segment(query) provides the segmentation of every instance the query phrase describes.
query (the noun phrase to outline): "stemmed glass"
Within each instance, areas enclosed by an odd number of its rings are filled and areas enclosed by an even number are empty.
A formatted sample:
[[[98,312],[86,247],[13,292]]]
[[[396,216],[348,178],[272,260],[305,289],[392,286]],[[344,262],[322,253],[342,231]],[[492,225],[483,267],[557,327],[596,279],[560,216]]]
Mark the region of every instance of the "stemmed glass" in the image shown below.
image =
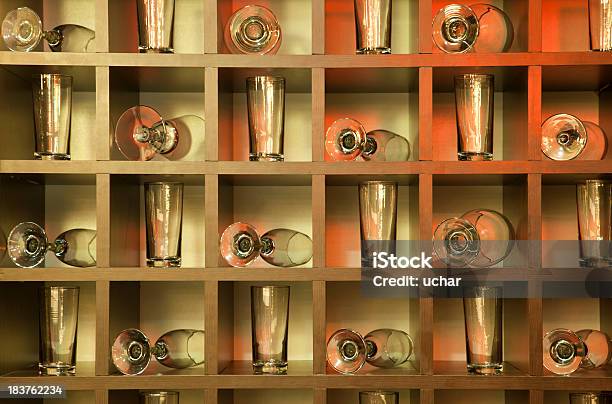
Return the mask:
[[[158,338],[154,345],[150,346],[149,340],[143,332],[137,329],[132,328],[121,331],[114,341],[112,348],[112,359],[115,366],[124,375],[137,375],[144,372],[153,357],[164,366],[176,369],[183,369],[199,365],[204,363],[204,349],[205,335],[203,330],[187,329],[178,329],[167,332]]]
[[[599,160],[603,158],[607,151],[607,138],[601,127],[592,122],[582,121],[573,115],[564,113],[554,115],[545,120],[542,125],[542,133],[541,150],[547,157],[553,160],[562,161],[575,159],[580,156],[580,159]]]
[[[599,368],[609,363],[612,358],[612,339],[605,333],[597,330],[585,329],[574,332],[568,329],[560,329],[550,330],[544,337],[543,342],[543,361],[545,368],[554,373],[560,375],[567,375],[572,373],[580,368],[585,369]]]
[[[35,11],[27,7],[20,7],[9,12],[4,19],[2,25],[2,35],[5,43],[8,48],[13,51],[30,51],[37,47],[41,40],[44,38],[53,52],[95,52],[95,32],[85,27],[79,25],[71,24],[60,25],[49,31],[44,31],[42,25],[40,18]]]
[[[231,53],[256,54],[262,55],[267,54],[276,54],[281,45],[282,35],[280,26],[274,14],[268,8],[257,5],[247,5],[237,11],[231,16],[225,29],[225,42]]]
[[[312,258],[312,241],[310,237],[303,233],[293,230],[281,228],[268,231],[260,237],[254,227],[246,223],[236,222],[225,229],[221,237],[220,244],[221,254],[230,265],[236,267],[245,267],[254,261],[258,255],[271,265],[282,267],[289,267],[298,266],[306,263]]]
[[[343,118],[335,121],[331,124],[326,133],[326,140],[325,145],[327,153],[335,160],[354,160],[361,155],[362,160],[371,161],[406,161],[410,156],[410,144],[406,139],[399,135],[387,130],[374,130],[366,133],[362,124],[356,120],[349,118]]]
[[[34,268],[44,260],[47,251],[53,252],[57,258],[65,264],[77,267],[92,267],[96,265],[96,231],[89,229],[72,229],[62,233],[51,243],[48,242],[47,235],[44,229],[36,223],[30,222],[23,222],[14,227],[9,233],[7,245],[8,253],[15,265],[24,268]]]
[[[167,120],[163,119],[157,111],[149,106],[139,105],[130,108],[123,113],[117,122],[115,133],[115,142],[119,150],[128,160],[137,161],[151,160],[158,155],[179,157],[179,146],[185,145],[182,149],[188,148],[193,134],[204,134],[204,120],[197,115],[187,115]]]
[[[327,361],[332,368],[341,373],[348,374],[355,373],[361,369],[366,362],[373,366],[381,368],[392,368],[397,367],[408,361],[413,351],[413,342],[410,336],[403,331],[392,329],[377,329],[370,332],[364,337],[357,332],[349,329],[339,329],[329,339],[327,345]]]

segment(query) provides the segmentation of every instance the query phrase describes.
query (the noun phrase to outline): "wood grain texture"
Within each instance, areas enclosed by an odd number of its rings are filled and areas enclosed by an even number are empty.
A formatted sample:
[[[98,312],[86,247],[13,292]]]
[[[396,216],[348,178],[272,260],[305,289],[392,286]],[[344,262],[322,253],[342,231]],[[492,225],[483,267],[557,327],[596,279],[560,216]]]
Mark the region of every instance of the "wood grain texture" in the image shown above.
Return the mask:
[[[325,11],[325,0],[312,0],[312,12],[311,16],[312,20],[312,54],[319,55],[325,54],[325,20],[326,16]]]
[[[433,0],[418,0],[418,49],[420,53],[427,54],[431,54],[434,46],[435,46],[432,39],[432,16]]]
[[[210,375],[219,374],[218,361],[218,350],[219,320],[218,316],[219,302],[219,292],[218,287],[219,283],[216,281],[206,281],[205,284],[204,300],[205,306],[205,363],[206,373]]]
[[[314,175],[312,178],[312,227],[313,253],[313,266],[316,268],[321,268],[325,267],[325,256],[326,234],[325,230],[326,226],[326,189],[325,176],[321,175]]]
[[[95,29],[96,52],[101,53],[105,53],[109,51],[109,15],[108,0],[95,0]]]
[[[110,80],[109,67],[96,67],[96,132],[96,152],[97,160],[110,160],[110,141],[109,137],[112,133],[110,126],[110,96],[109,92]]]
[[[325,134],[326,130],[325,125],[325,70],[321,68],[312,69],[312,117],[312,161],[316,162],[320,162],[324,161],[325,147]]]
[[[205,75],[205,132],[206,154],[206,160],[211,161],[220,161],[219,148],[220,139],[219,141],[219,97],[218,74],[218,69],[214,68],[205,68]]]
[[[541,66],[530,66],[528,69],[528,128],[527,150],[528,160],[539,160],[546,159],[541,152],[541,139],[542,133],[541,129],[542,121],[542,70]]]
[[[419,69],[419,91],[418,95],[419,99],[419,131],[418,129],[419,137],[418,152],[419,160],[432,160],[433,156],[432,143],[432,137],[434,136],[432,124],[433,116],[433,106],[432,83],[433,77],[432,68],[428,67],[423,67]]]
[[[325,281],[314,281],[312,284],[313,318],[313,370],[314,374],[325,374],[326,364],[326,304],[327,300],[326,295],[326,285]]]
[[[529,0],[528,25],[528,52],[540,52],[542,49],[542,0]]]
[[[96,341],[95,348],[96,352],[95,375],[109,375],[110,351],[109,353],[110,339],[110,281],[96,281]]]

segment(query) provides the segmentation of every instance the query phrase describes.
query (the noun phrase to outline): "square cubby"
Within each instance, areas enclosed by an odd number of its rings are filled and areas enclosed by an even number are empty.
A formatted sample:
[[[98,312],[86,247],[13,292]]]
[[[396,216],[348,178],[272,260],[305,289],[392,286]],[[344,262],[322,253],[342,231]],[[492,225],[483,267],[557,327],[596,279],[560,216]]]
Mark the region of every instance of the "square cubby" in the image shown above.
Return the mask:
[[[418,68],[359,68],[335,69],[326,69],[325,78],[325,130],[327,131],[335,120],[346,118],[350,118],[359,122],[366,132],[377,130],[386,130],[402,137],[409,142],[409,160],[418,162],[419,158],[418,132],[419,120]],[[391,159],[392,151],[385,148],[381,157]],[[333,157],[326,150],[325,155],[325,161],[334,161]],[[326,133],[322,133],[319,141],[325,142]],[[400,145],[396,141],[388,144]],[[356,160],[364,160],[361,156]]]
[[[379,393],[397,393],[399,398],[397,402],[401,402],[403,404],[420,404],[419,389],[412,390],[391,388],[392,389],[378,388],[374,389],[365,389],[360,390],[346,389],[327,389],[327,404],[359,403],[360,392],[369,393],[373,395],[377,398]],[[388,399],[385,395],[379,399]]]
[[[372,296],[368,295],[360,282],[352,281],[334,282],[326,282],[326,342],[334,335],[338,350],[328,351],[337,361],[328,359],[326,373],[331,374],[349,373],[355,371],[360,361],[347,359],[353,348],[360,346],[359,337],[355,332],[365,339],[369,354],[382,366],[386,354],[376,355],[375,351],[385,352],[396,361],[405,360],[400,364],[391,368],[371,365],[367,361],[355,374],[388,375],[410,375],[419,373],[419,362],[426,359],[421,357],[420,348],[420,311],[418,298],[400,297]],[[340,391],[337,397],[349,398],[346,393],[356,394],[354,392]],[[339,366],[332,365],[332,362]]]
[[[302,175],[220,175],[219,180],[219,238],[227,231],[227,235],[234,234],[232,229],[228,229],[230,225],[239,222],[252,226],[256,234],[261,238],[266,235],[273,237],[268,232],[277,229],[285,229],[300,233],[312,239],[313,235],[312,220],[312,189],[310,176]],[[301,252],[293,257],[299,256],[301,261],[308,260],[297,268],[306,268],[314,266],[312,260],[302,253],[308,249],[308,241],[305,237],[301,236],[293,241],[304,240],[295,244],[287,245],[287,249],[297,247]],[[272,253],[267,260],[257,257],[249,263],[243,261],[234,263],[238,266],[246,266],[258,268],[279,268],[268,263],[276,258],[283,259],[280,255]],[[231,265],[223,257],[219,255],[219,266],[225,266]],[[237,230],[235,237],[240,235],[241,230]],[[279,241],[285,239],[277,234]]]
[[[521,67],[493,67],[471,68],[454,67],[450,68],[434,68],[433,77],[433,112],[432,127],[433,159],[441,161],[456,161],[458,157],[458,138],[457,109],[455,83],[455,77],[474,74],[492,76],[494,81],[494,94],[482,87],[482,98],[474,96],[475,105],[462,107],[460,111],[466,118],[466,128],[469,116],[478,117],[492,125],[493,153],[493,160],[527,160],[528,122],[528,81],[527,68]],[[481,136],[485,135],[487,129],[479,124],[473,124],[482,131]],[[487,113],[491,114],[487,120],[483,115]],[[480,107],[476,108],[477,104],[482,103]]]
[[[204,52],[204,40],[205,2],[200,0],[175,0],[177,1],[161,3],[174,7],[172,28],[171,33],[174,53],[181,54],[200,54]],[[109,49],[111,53],[138,53],[139,41],[138,25],[137,2],[121,0],[108,0],[109,42]],[[73,0],[71,3],[77,2]]]
[[[271,12],[279,25],[281,31],[280,46],[278,50],[278,55],[310,55],[312,51],[312,0],[268,0],[264,2],[254,3],[248,0],[217,0],[218,27],[217,44],[217,51],[224,54],[231,53],[229,48],[224,39],[229,31],[229,24],[233,14],[247,6],[251,6],[250,10],[245,10],[242,18],[246,19],[257,11],[252,9],[254,5],[265,7]]]
[[[356,38],[356,26],[354,2],[347,0],[325,0],[325,54],[355,54],[357,49]],[[418,53],[419,28],[423,29],[425,27],[419,27],[419,0],[398,0],[391,2],[391,53],[398,54]],[[344,34],[339,35],[340,31]]]
[[[233,390],[221,389],[218,392],[218,404],[283,404],[288,402],[298,404],[311,404],[315,402],[313,391],[309,389],[237,389]]]
[[[204,293],[204,282],[156,281],[113,281],[110,285],[110,308],[109,343],[108,352],[112,355],[114,342],[117,338],[125,329],[138,329],[142,333],[137,335],[132,331],[130,338],[125,338],[129,346],[138,347],[130,341],[143,344],[142,334],[146,337],[148,345],[153,346],[160,341],[168,349],[167,356],[162,352],[157,356],[151,348],[151,360],[141,374],[150,375],[158,374],[181,375],[204,375],[205,304]],[[113,364],[112,358],[109,367],[110,374],[121,376],[120,370]],[[127,360],[123,362],[118,359],[117,363],[127,363]],[[123,370],[129,373],[127,367]]]
[[[40,343],[40,319],[43,305],[41,289],[45,287],[55,287],[78,288],[78,305],[70,305],[68,297],[64,300],[60,297],[52,302],[65,302],[63,322],[66,330],[76,328],[76,366],[75,375],[83,377],[94,375],[96,326],[96,291],[95,282],[67,281],[33,281],[29,282],[0,282],[0,295],[2,299],[0,306],[0,313],[5,325],[0,331],[0,335],[12,348],[5,352],[0,363],[0,375],[14,377],[30,377],[38,375],[38,371]],[[77,309],[76,324],[72,314]],[[47,314],[53,317],[53,312]],[[55,293],[49,295],[54,298]],[[55,344],[61,343],[55,340]]]
[[[0,230],[16,247],[0,261],[0,265],[7,267],[22,267],[26,268],[41,267],[96,267],[96,181],[94,175],[74,174],[49,174],[45,175],[3,174],[0,178],[0,187],[3,196],[0,202],[4,214],[0,215]],[[46,243],[54,243],[56,250],[45,249]],[[71,250],[59,248],[64,242]]]
[[[510,21],[509,25],[512,31],[508,32],[508,36],[512,38],[512,43],[507,52],[528,52],[529,16],[529,0],[493,0],[486,3],[502,11]],[[480,4],[479,3],[477,8],[475,3],[469,3],[481,24],[480,35],[496,36],[501,37],[503,33],[501,26],[501,21],[504,17],[498,12]],[[432,0],[432,21],[440,9],[454,3],[452,0]],[[432,46],[433,52],[441,52],[433,42]],[[487,14],[491,13],[489,19]],[[432,27],[435,29],[441,27]]]
[[[248,161],[250,150],[249,117],[247,98],[247,78],[257,76],[266,76],[281,77],[285,79],[284,86],[284,161],[312,161],[312,115],[311,74],[310,69],[284,68],[263,69],[249,68],[220,68],[219,73],[219,161]],[[269,108],[275,113],[274,104]],[[252,115],[257,116],[254,109]]]
[[[197,389],[164,389],[160,393],[160,389],[154,390],[110,390],[108,393],[108,404],[138,404],[144,402],[144,398],[148,392],[155,398],[148,398],[154,402],[158,400],[161,402],[175,400],[174,396],[179,399],[174,402],[179,402],[183,404],[204,404],[206,394],[205,390]]]
[[[30,160],[34,159],[36,133],[34,115],[33,76],[39,74],[60,74],[72,77],[72,90],[71,117],[69,124],[70,141],[68,151],[72,160],[96,160],[96,143],[94,134],[96,133],[96,84],[94,67],[48,66],[11,66],[5,65],[0,68],[0,82],[3,86],[5,95],[0,102],[0,115],[7,126],[5,133],[2,138],[5,146],[0,151],[0,159],[9,160]]]
[[[592,389],[590,390],[582,386],[580,389],[572,390],[544,391],[543,400],[543,404],[572,403],[576,402],[580,404],[580,401],[570,401],[571,399],[576,400],[584,400],[581,402],[603,402],[602,397],[609,399],[610,392],[602,392],[598,389]],[[571,396],[573,395],[577,396],[574,398]],[[596,401],[595,397],[600,399]],[[607,394],[608,395],[603,395],[602,393]]]
[[[525,268],[528,264],[529,239],[528,230],[528,195],[526,175],[499,175],[485,174],[451,175],[433,175],[433,213],[432,234],[436,240],[443,240],[453,235],[448,233],[459,228],[446,220],[460,217],[472,225],[454,234],[457,240],[468,240],[473,239],[469,232],[478,232],[484,252],[475,259],[474,266],[486,267]],[[436,266],[445,265],[434,257]]]
[[[111,67],[110,72],[110,106],[111,160],[139,160],[202,161],[206,160],[204,112],[204,68],[162,67]],[[161,133],[165,140],[161,146],[155,147],[156,138],[152,137]],[[149,135],[140,139],[137,135]]]
[[[36,13],[42,23],[41,29],[45,31],[49,31],[54,29],[59,26],[66,24],[74,24],[82,26],[92,31],[96,30],[96,0],[60,0],[51,2],[36,0],[25,0],[23,1],[4,1],[0,6],[0,15],[3,18],[11,11],[20,7],[28,7]],[[41,39],[39,43],[32,51],[38,51],[51,52],[46,39]],[[9,50],[4,41],[0,41],[0,51],[5,51]],[[88,51],[95,52],[95,48]]]
[[[325,223],[326,267],[344,267],[357,268],[361,266],[361,244],[360,229],[361,223],[359,186],[368,182],[379,183],[382,188],[388,181],[391,186],[388,192],[393,196],[393,183],[397,184],[396,236],[396,240],[400,241],[420,240],[419,229],[419,204],[418,175],[385,176],[349,175],[333,175],[326,177],[326,188],[325,192],[326,202]],[[398,244],[399,248],[403,244]]]
[[[284,282],[270,282],[225,281],[219,282],[218,297],[219,316],[218,321],[218,373],[225,375],[254,375],[252,349],[256,342],[252,339],[253,321],[253,312],[259,312],[252,307],[252,287],[273,286],[288,287],[289,305],[287,321],[286,347],[287,351],[287,375],[300,376],[312,375],[313,343],[313,296],[311,283],[290,281]],[[275,298],[275,290],[264,288],[261,295],[265,302],[269,302],[269,309],[256,319],[264,330],[268,323],[272,326],[281,324],[286,312],[282,297]],[[280,345],[283,334],[270,332],[269,340],[258,342],[264,347],[270,344],[271,351],[280,352],[275,348],[282,349]],[[280,330],[281,326],[275,328],[275,332]],[[280,291],[276,296],[283,296]]]
[[[609,87],[609,83],[612,78],[612,68],[608,66],[544,66],[542,70],[542,117],[543,131],[551,145],[548,153],[542,155],[542,160],[548,160],[548,154],[558,159],[593,160],[612,160],[612,153],[607,152],[612,134],[612,121],[609,117],[612,110],[612,91]],[[553,120],[544,125],[549,118],[562,114],[566,114],[571,116],[558,116],[558,122],[566,121],[575,128],[579,128],[581,122],[587,135],[576,129],[586,139],[586,143],[582,151],[573,153],[563,152],[566,148],[572,150],[580,150],[575,147],[567,146],[562,146],[563,132],[558,133],[556,139],[554,130],[544,131]]]
[[[524,404],[529,402],[529,391],[523,390],[483,390],[478,389],[474,390],[436,390],[434,394],[435,404],[442,404],[450,402],[458,404],[470,404],[475,402],[479,402],[491,404]]]
[[[590,50],[589,17],[589,10],[588,3],[578,0],[542,0],[541,4],[542,22],[542,51],[547,52],[581,52]],[[572,26],[571,31],[565,28]]]
[[[112,267],[147,267],[147,259],[163,255],[163,251],[174,253],[177,245],[180,257],[180,266],[184,268],[203,268],[205,261],[205,231],[205,188],[203,175],[112,175],[110,187],[110,263]],[[161,249],[157,255],[151,250],[151,256],[147,258],[147,229],[145,184],[161,184],[168,184],[158,195],[167,195],[169,202],[159,204],[158,213],[168,208],[167,214],[159,216],[157,221],[151,224],[151,244],[155,240]],[[182,183],[182,218],[174,213],[177,205],[172,201],[179,201],[177,191]],[[156,228],[163,225],[167,226],[168,231],[161,232],[153,238]],[[178,219],[180,222],[180,229],[178,236],[174,230]],[[162,250],[165,243],[167,250]],[[150,200],[164,200],[154,198]]]

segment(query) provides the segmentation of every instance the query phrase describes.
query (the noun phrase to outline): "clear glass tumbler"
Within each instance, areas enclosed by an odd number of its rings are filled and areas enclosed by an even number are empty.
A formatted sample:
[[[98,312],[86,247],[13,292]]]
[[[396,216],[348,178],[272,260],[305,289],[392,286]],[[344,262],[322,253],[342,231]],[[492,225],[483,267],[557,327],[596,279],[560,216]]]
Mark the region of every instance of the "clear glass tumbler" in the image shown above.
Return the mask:
[[[612,183],[607,181],[599,180],[588,180],[585,182],[577,185],[577,198],[578,220],[580,247],[580,265],[586,267],[608,267],[612,262],[611,254],[612,236]]]
[[[138,23],[139,37],[139,52],[144,53],[173,53],[173,33],[174,11],[174,0],[137,0]]]
[[[463,302],[464,310],[466,341],[467,367],[469,372],[484,375],[501,373],[503,367],[502,348],[502,339],[503,335],[502,324],[502,287],[477,286],[465,289]]]
[[[455,91],[458,145],[458,160],[480,161],[493,159],[493,132],[494,100],[494,79],[493,75],[473,74],[466,74],[455,77]]]
[[[155,392],[140,392],[140,404],[179,404],[179,392],[169,391],[159,391]]]
[[[281,28],[273,12],[267,8],[259,5],[247,5],[234,13],[230,18],[225,29],[225,42],[229,49],[232,53],[255,54],[263,55],[268,54],[272,55],[277,53],[282,41],[282,37]]]
[[[251,286],[251,310],[252,344],[253,370],[255,374],[286,374],[288,366],[287,359],[288,326],[289,312],[290,286]]]
[[[391,53],[391,30],[392,0],[354,0],[354,10],[356,29],[357,54],[387,54]]]
[[[595,393],[590,392],[586,393],[570,393],[570,404],[612,404],[612,394],[603,392],[601,393]]]
[[[591,50],[596,51],[612,51],[612,2],[609,0],[589,0],[588,4],[589,10],[590,43]]]
[[[285,95],[285,79],[281,77],[265,76],[248,77],[246,81],[250,143],[250,151],[249,160],[254,161],[284,161],[284,129]]]
[[[397,209],[398,185],[396,182],[384,181],[367,181],[359,184],[360,231],[361,235],[361,264],[365,267],[372,267],[373,263],[373,253],[385,251],[391,253],[395,251],[395,246],[397,223]]]
[[[70,135],[73,77],[59,74],[38,74],[33,76],[32,86],[35,129],[35,143],[36,149],[34,155],[35,159],[52,160],[70,160],[69,148],[70,142]]]
[[[180,267],[181,263],[182,214],[183,206],[183,184],[172,182],[154,182],[145,184],[145,212],[147,243],[147,266],[152,267]]]
[[[40,342],[39,375],[75,375],[76,363],[77,326],[78,320],[79,294],[79,287],[44,287],[39,289],[40,315]]]
[[[359,393],[359,404],[399,404],[399,392],[377,391],[363,391]]]

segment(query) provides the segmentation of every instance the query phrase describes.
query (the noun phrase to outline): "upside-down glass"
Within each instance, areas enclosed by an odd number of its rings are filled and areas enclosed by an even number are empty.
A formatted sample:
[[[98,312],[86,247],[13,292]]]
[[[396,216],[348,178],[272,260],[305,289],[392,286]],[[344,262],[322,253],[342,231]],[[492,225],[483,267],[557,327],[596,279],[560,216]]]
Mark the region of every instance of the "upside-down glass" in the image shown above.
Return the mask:
[[[57,74],[38,74],[33,76],[32,84],[35,131],[35,159],[50,160],[70,160],[70,137],[73,77]]]
[[[145,202],[145,214],[147,241],[147,267],[180,267],[181,261],[182,222],[183,200],[183,184],[174,182],[153,182],[144,184]]]
[[[399,404],[399,392],[377,391],[363,391],[359,393],[359,404]]]
[[[589,121],[582,121],[587,133],[588,140],[585,146],[578,156],[576,156],[576,160],[601,160],[607,155],[608,145],[607,135],[599,125]]]
[[[359,183],[360,234],[361,244],[361,265],[365,267],[373,267],[373,252],[386,252],[391,253],[395,252],[395,247],[397,224],[397,211],[398,185],[396,182],[384,181],[368,181]]]
[[[37,224],[32,222],[23,222],[14,227],[9,234],[7,242],[8,253],[15,265],[24,268],[33,268],[43,262],[47,252],[51,251],[59,260],[68,265],[79,267],[92,267],[96,265],[96,231],[89,229],[72,229],[62,233],[51,243],[49,243],[45,230]]]
[[[590,40],[590,47],[592,51],[612,51],[612,3],[608,0],[588,0],[589,14]]]
[[[174,0],[137,0],[138,25],[139,39],[139,52],[144,53],[173,53],[173,34],[174,12]]]
[[[231,16],[225,29],[225,42],[229,50],[233,53],[256,54],[275,54],[280,47],[282,39],[282,35],[280,26],[274,14],[268,8],[258,5],[247,5],[237,11]]]
[[[43,287],[39,289],[40,317],[40,344],[39,375],[75,375],[76,363],[77,325],[78,321],[79,293],[79,287]]]
[[[464,310],[466,341],[467,367],[469,372],[484,375],[501,373],[503,366],[503,348],[502,309],[503,301],[502,296],[503,292],[501,287],[476,286],[465,289],[463,301]]]
[[[2,23],[2,35],[5,43],[8,48],[13,51],[30,51],[37,47],[42,39],[46,40],[51,50],[55,52],[95,52],[95,32],[85,27],[79,25],[71,24],[60,25],[49,31],[44,31],[42,25],[40,18],[35,11],[27,7],[20,7],[8,13]]]
[[[612,404],[612,394],[603,392],[601,393],[570,393],[570,404]]]
[[[599,368],[609,363],[612,359],[612,340],[609,335],[599,330],[586,329],[576,331],[576,335],[581,339],[587,348],[586,350],[586,354],[582,360],[580,366],[583,369],[590,369]]]
[[[391,30],[392,0],[354,0],[354,9],[356,32],[356,54],[387,54],[391,53]]]
[[[611,265],[612,261],[611,249],[612,243],[612,182],[601,180],[588,180],[583,183],[577,185],[577,197],[578,225],[580,244],[580,265],[586,267],[607,267]]]
[[[335,160],[354,160],[360,156],[367,161],[406,161],[410,156],[410,144],[405,138],[392,132],[385,130],[377,130],[366,132],[361,123],[353,119],[347,118],[343,118],[335,121],[331,124],[326,133],[326,138],[325,145],[327,153]]]
[[[458,160],[474,161],[493,160],[493,152],[494,77],[490,75],[478,74],[463,74],[455,77],[455,90],[456,112],[458,143]]]
[[[179,392],[169,391],[161,391],[157,392],[140,392],[140,404],[179,404]]]
[[[167,332],[158,338],[154,345],[150,346],[149,339],[141,330],[131,328],[121,331],[114,341],[112,348],[112,359],[115,366],[122,374],[131,375],[141,374],[148,366],[152,357],[164,366],[176,369],[183,369],[199,365],[204,363],[204,348],[205,336],[204,331],[192,329],[178,329]]]
[[[187,115],[166,120],[154,109],[148,106],[141,105],[130,108],[123,113],[117,122],[115,130],[115,142],[120,152],[129,160],[138,161],[150,160],[159,155],[177,158],[186,153],[194,136],[204,134],[204,120],[197,115]]]
[[[281,77],[267,76],[248,77],[246,81],[247,91],[247,98],[250,144],[250,152],[249,157],[250,161],[284,161],[284,135],[285,101],[285,79]]]
[[[543,338],[543,364],[546,369],[553,373],[560,375],[567,375],[574,372],[580,367],[583,360],[587,353],[586,346],[580,337],[574,332],[568,329],[563,329],[559,328],[550,331],[545,334]]]
[[[576,158],[584,149],[587,144],[588,135],[586,128],[581,120],[574,116],[569,114],[558,114],[550,117],[543,122],[542,127],[542,135],[541,148],[543,153],[552,160],[564,161]]]
[[[251,314],[253,370],[255,374],[286,374],[288,366],[287,359],[288,326],[289,314],[290,286],[251,286]]]

